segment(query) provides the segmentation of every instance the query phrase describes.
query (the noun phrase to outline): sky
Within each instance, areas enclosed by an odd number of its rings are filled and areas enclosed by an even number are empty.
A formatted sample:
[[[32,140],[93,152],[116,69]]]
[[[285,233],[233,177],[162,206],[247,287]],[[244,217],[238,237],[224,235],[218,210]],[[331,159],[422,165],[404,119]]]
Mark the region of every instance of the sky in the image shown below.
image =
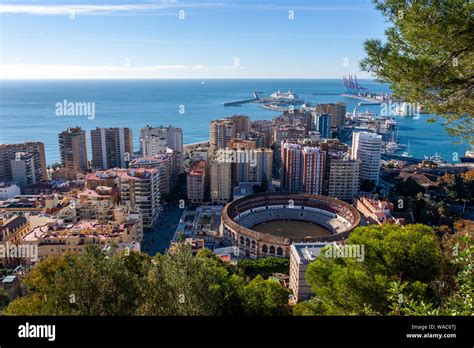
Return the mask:
[[[226,0],[152,1],[141,0],[77,1],[0,0],[0,79],[22,79],[165,78],[339,78],[343,75],[355,74],[360,78],[371,78],[367,73],[360,71],[358,62],[365,56],[363,44],[366,39],[373,38],[383,39],[386,22],[370,0],[276,0],[230,1]]]

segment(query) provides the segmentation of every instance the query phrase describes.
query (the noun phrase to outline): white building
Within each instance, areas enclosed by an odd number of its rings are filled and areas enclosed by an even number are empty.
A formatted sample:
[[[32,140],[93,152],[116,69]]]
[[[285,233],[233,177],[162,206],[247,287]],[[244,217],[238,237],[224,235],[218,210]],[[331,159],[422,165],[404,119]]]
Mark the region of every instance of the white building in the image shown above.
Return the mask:
[[[379,180],[382,145],[382,136],[375,133],[363,132],[354,132],[353,135],[351,153],[351,159],[357,159],[361,161],[359,175],[361,180],[367,180],[372,181],[378,184]]]
[[[127,204],[135,211],[141,213],[144,227],[152,227],[156,222],[161,212],[161,206],[160,201],[161,197],[160,186],[160,179],[159,170],[148,168],[133,168],[126,171],[119,171],[117,172],[120,179],[120,196],[122,204]]]
[[[160,192],[162,195],[169,194],[178,182],[178,177],[179,165],[177,156],[177,152],[169,148],[165,148],[165,153],[161,152],[153,156],[136,158],[129,163],[129,168],[154,168],[159,170],[160,182]]]
[[[164,146],[166,152],[166,147],[170,148],[177,152],[177,157],[179,161],[179,174],[184,173],[184,166],[182,161],[183,147],[183,133],[181,128],[170,126],[164,127],[166,126],[155,127],[147,126],[140,129],[140,145],[142,149],[142,156],[147,157],[153,156],[159,153]],[[156,143],[160,139],[164,139],[164,143]]]
[[[35,167],[35,162],[33,153],[17,152],[15,155],[15,159],[11,159],[11,167],[13,182],[19,186],[23,191],[27,185],[36,183],[41,174],[37,172],[38,167]]]
[[[312,296],[311,287],[306,280],[306,271],[309,264],[319,256],[321,249],[329,243],[317,242],[315,243],[293,243],[290,248],[290,277],[289,288],[293,293],[294,299],[296,302],[308,300]]]
[[[140,129],[140,140],[141,140],[148,136],[152,135],[158,138],[166,138],[166,146],[178,152],[183,153],[183,133],[181,128],[171,126],[163,127],[165,126],[155,127],[147,126]]]
[[[143,157],[152,157],[158,154],[166,153],[167,146],[167,142],[165,138],[154,135],[148,135],[140,139],[142,152]]]
[[[209,158],[208,151],[206,148],[198,147],[192,153],[192,161],[194,162],[203,161],[208,162],[208,156]]]

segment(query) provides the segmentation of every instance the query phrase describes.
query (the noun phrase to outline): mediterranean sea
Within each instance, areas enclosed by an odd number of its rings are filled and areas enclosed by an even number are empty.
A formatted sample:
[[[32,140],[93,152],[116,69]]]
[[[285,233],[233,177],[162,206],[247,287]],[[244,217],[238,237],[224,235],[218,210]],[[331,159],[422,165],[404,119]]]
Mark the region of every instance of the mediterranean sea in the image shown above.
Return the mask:
[[[262,96],[267,96],[278,90],[285,91],[292,89],[300,98],[312,103],[321,103],[343,101],[347,103],[347,111],[352,112],[360,100],[339,96],[345,91],[342,81],[338,79],[252,79],[232,80],[216,79],[193,80],[0,80],[0,143],[17,143],[27,141],[44,141],[48,165],[59,161],[58,133],[72,126],[80,126],[87,131],[87,139],[90,159],[90,130],[99,127],[128,127],[133,130],[135,151],[139,149],[139,129],[146,125],[174,125],[183,129],[185,144],[209,140],[209,121],[235,114],[244,114],[254,119],[271,119],[280,112],[267,110],[254,103],[244,104],[240,107],[224,107],[223,103],[235,100],[252,98],[254,91],[263,92]],[[461,157],[469,146],[465,144],[456,144],[456,139],[448,135],[440,123],[427,123],[428,115],[422,114],[419,118],[407,116],[395,116],[398,123],[398,138],[400,143],[405,144],[409,141],[412,155],[417,158],[438,153],[448,162],[456,162],[456,154]],[[66,100],[70,102],[95,103],[95,117],[79,116],[56,116],[56,103],[62,103]],[[389,86],[371,80],[359,80],[361,84],[372,92],[390,92]],[[380,106],[358,106],[360,112],[368,110],[380,115]]]

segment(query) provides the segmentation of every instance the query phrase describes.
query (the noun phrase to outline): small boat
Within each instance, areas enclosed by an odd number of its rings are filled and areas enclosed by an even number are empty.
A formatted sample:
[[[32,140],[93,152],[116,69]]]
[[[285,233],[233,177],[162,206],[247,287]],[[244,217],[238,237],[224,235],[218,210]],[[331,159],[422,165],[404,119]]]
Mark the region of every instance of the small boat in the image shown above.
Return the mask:
[[[425,160],[433,162],[437,164],[443,163],[445,162],[440,155],[436,152],[435,155],[429,156],[424,155],[424,158]]]
[[[404,151],[401,155],[403,157],[409,158],[413,158],[412,154],[411,156],[411,152],[410,143],[408,139],[407,150],[408,151]]]

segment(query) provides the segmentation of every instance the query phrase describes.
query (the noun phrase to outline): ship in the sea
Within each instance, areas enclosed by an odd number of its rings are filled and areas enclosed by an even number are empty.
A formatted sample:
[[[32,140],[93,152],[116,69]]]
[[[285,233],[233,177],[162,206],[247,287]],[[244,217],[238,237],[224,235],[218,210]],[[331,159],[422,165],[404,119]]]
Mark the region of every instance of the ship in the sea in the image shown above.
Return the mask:
[[[304,104],[305,100],[299,99],[298,95],[291,90],[287,92],[282,92],[279,90],[277,91],[272,93],[269,98],[266,98],[265,102],[273,104],[288,105],[300,105]]]
[[[470,149],[465,152],[465,155],[460,157],[461,164],[462,163],[474,163],[474,149]]]

